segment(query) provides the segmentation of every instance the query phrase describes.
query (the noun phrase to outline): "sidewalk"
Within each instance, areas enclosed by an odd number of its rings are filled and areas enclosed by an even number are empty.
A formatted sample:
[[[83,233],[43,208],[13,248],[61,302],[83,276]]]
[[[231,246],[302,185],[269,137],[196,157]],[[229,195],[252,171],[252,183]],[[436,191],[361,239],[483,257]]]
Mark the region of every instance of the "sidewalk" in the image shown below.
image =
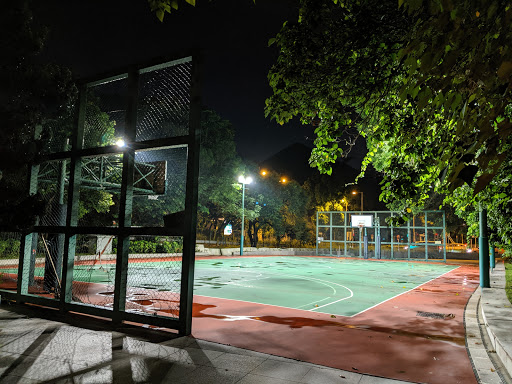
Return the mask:
[[[491,344],[487,349],[494,363],[497,372],[505,372],[500,378],[503,382],[511,382],[510,377],[512,373],[512,306],[505,293],[505,268],[503,262],[498,262],[490,276],[490,288],[482,288],[480,301],[481,311],[480,323],[484,328]],[[486,382],[492,383],[497,382],[491,380],[489,369],[483,371]]]
[[[52,320],[39,318],[30,308],[2,304],[0,311],[0,382],[4,384],[17,383],[134,383],[178,383],[197,384],[201,383],[278,384],[308,383],[337,384],[391,384],[404,382],[339,370],[196,339],[192,337],[178,337],[171,333],[127,326],[123,329],[106,330],[104,324],[89,318],[67,317],[65,323],[56,320],[60,316],[55,313],[48,313]],[[81,326],[76,326],[80,318]]]
[[[0,307],[0,383],[124,383],[178,383],[197,384],[201,383],[280,384],[306,383],[319,384],[389,384],[406,382],[341,370],[189,337],[179,337],[173,333],[127,325],[112,330],[107,323],[92,318],[70,314],[65,317],[57,311],[46,309],[42,320],[41,308],[3,303]],[[511,364],[512,338],[510,331],[512,324],[512,308],[504,293],[504,265],[500,262],[491,276],[491,288],[476,291],[470,298],[465,311],[466,346],[479,383],[490,384],[508,383]],[[485,344],[486,332],[480,332],[484,323],[489,331],[493,347]],[[504,360],[502,365],[497,356]]]

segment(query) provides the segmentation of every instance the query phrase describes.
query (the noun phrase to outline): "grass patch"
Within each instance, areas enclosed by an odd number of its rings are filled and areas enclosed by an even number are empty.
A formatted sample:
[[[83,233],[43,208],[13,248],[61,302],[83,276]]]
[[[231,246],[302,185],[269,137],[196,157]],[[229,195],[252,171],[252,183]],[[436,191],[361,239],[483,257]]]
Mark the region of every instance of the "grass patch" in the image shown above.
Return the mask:
[[[508,300],[512,303],[512,263],[511,261],[507,261],[505,262],[506,276],[506,285],[505,289]]]

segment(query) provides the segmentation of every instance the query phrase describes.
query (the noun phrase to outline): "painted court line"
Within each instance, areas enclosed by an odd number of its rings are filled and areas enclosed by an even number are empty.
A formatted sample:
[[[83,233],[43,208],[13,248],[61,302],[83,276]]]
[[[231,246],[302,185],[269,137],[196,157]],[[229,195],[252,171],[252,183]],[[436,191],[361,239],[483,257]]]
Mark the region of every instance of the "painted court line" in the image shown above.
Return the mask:
[[[317,303],[333,298],[331,297],[327,297],[325,298],[320,300],[316,300],[312,302],[308,303],[304,305],[299,306],[295,309],[300,309],[307,306]]]
[[[229,300],[272,306],[282,308],[288,308],[301,311],[312,312],[351,298],[354,297],[354,292],[347,287],[340,284],[329,281],[304,276],[287,274],[280,274],[269,272],[264,273],[260,272],[242,271],[249,274],[252,273],[259,273],[259,277],[266,274],[274,276],[286,276],[319,283],[333,289],[334,294],[337,293],[336,289],[332,286],[330,284],[342,287],[350,292],[350,296],[345,297],[309,310],[303,309],[301,308],[308,305],[324,301],[330,298],[329,297],[296,307],[289,307],[244,300],[234,299],[224,299]],[[330,314],[342,317],[354,317],[380,305],[404,294],[412,291],[453,271],[461,267],[459,266],[429,280],[406,291],[400,293],[392,297],[382,301],[353,315],[343,315],[319,311],[315,313]],[[197,295],[200,296],[215,298],[216,297],[201,295]],[[267,277],[263,279],[270,278]]]
[[[413,290],[418,288],[451,272],[461,267],[459,266],[455,268],[442,274],[434,278],[415,287],[403,292],[385,300],[366,309],[355,314],[350,316],[345,316],[348,317],[354,317],[380,305],[384,303],[402,295],[409,292],[413,291]]]
[[[269,272],[262,273],[260,272],[242,271],[245,273],[259,273],[259,276],[262,276],[266,274],[274,276],[284,276],[291,277],[314,282],[319,283],[328,287],[333,290],[333,294],[337,293],[336,289],[331,285],[335,285],[344,288],[349,291],[350,295],[327,304],[307,310],[300,308],[314,303],[322,302],[332,297],[328,297],[321,300],[315,300],[314,302],[302,305],[298,307],[288,307],[257,302],[253,301],[249,301],[236,299],[225,299],[228,300],[232,300],[237,301],[257,304],[275,306],[273,307],[287,308],[299,310],[303,310],[309,312],[314,311],[319,309],[353,297],[354,295],[353,291],[347,287],[343,285],[329,281],[318,279],[313,278],[305,276],[286,274],[280,274]],[[254,279],[250,281],[267,279],[271,277],[265,277],[261,279]],[[216,297],[201,295],[197,295],[200,296],[214,298]],[[330,314],[325,312],[317,312],[319,313]],[[345,315],[340,315],[336,314],[336,316],[343,316]],[[209,270],[214,270],[212,269],[206,269]]]

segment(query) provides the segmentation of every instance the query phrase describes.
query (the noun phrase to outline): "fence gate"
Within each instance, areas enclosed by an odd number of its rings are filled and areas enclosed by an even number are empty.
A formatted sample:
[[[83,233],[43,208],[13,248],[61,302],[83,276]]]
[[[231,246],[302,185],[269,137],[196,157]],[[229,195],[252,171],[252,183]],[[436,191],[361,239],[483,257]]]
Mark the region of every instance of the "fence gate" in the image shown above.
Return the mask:
[[[177,329],[182,334],[191,334],[191,325],[197,195],[200,111],[198,68],[191,56],[157,65],[135,68],[116,75],[85,82],[80,86],[77,113],[38,127],[36,134],[45,144],[45,160],[32,166],[29,171],[27,188],[43,197],[47,208],[35,227],[23,232],[4,228],[0,235],[0,293],[3,298],[109,318],[117,322],[130,321]]]
[[[397,259],[442,261],[446,262],[446,244],[445,215],[444,211],[425,211],[409,218],[405,225],[397,227],[386,223],[386,217],[398,216],[398,212],[388,211],[333,211],[329,212],[317,211],[317,233],[316,254],[321,255],[381,259]]]

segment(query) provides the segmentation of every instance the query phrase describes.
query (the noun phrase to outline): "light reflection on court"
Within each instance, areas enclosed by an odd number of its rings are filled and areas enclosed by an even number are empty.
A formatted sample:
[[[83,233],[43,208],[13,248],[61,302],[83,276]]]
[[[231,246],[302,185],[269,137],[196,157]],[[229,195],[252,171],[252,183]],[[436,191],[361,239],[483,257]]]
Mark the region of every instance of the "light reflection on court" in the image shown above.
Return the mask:
[[[263,257],[236,257],[201,259],[196,261],[194,291],[195,295],[248,302],[328,314],[339,316],[354,316],[390,299],[416,288],[458,267],[442,264],[407,262],[353,260],[338,258],[283,256],[267,256]],[[176,260],[173,268],[169,268],[169,263],[165,261],[138,262],[130,263],[127,278],[129,287],[171,292],[179,292],[181,273],[181,264]],[[74,281],[113,285],[115,277],[115,264],[103,264],[99,266],[74,266]],[[42,268],[36,268],[35,275],[42,276],[44,272]]]
[[[238,257],[210,260],[198,260],[196,264],[196,273],[194,294],[198,295],[257,303],[331,314],[338,316],[353,316],[392,298],[409,291],[456,268],[442,264],[411,263],[407,262],[366,261],[329,258],[307,257],[277,256],[275,257]]]

